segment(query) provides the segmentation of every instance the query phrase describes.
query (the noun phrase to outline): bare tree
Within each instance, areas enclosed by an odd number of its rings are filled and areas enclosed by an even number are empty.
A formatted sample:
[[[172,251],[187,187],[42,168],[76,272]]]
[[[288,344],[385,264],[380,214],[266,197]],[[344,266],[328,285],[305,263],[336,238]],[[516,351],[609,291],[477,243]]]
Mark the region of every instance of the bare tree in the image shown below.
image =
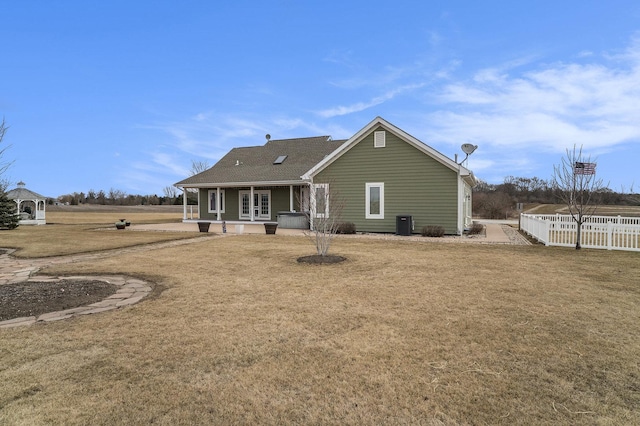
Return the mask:
[[[125,197],[126,197],[126,192],[123,191],[118,189],[110,188],[108,194],[108,199],[111,205],[122,205]]]
[[[345,203],[343,199],[330,183],[325,183],[311,185],[310,189],[309,210],[304,212],[310,224],[310,230],[306,232],[316,247],[317,255],[322,256],[327,256],[333,237],[335,236],[341,223],[342,213]],[[307,200],[300,200],[300,206],[307,204]]]
[[[590,156],[583,155],[582,145],[578,150],[574,144],[573,150],[566,149],[566,156],[562,158],[561,165],[554,165],[554,171],[552,183],[556,196],[567,206],[572,217],[577,225],[576,250],[581,249],[581,232],[583,223],[596,212],[598,205],[598,193],[606,188],[601,179],[596,178],[596,162],[591,160]]]
[[[177,197],[177,188],[174,186],[167,186],[163,188],[163,192],[165,197],[168,201],[168,205],[169,204],[173,205]]]
[[[10,185],[11,185],[11,181],[7,178],[0,178],[0,193],[5,192],[6,192]]]
[[[210,167],[207,161],[206,160],[202,161],[198,161],[192,160],[191,163],[191,167],[190,172],[192,176],[200,173],[206,170]]]
[[[191,160],[191,167],[190,172],[192,177],[193,176],[202,172],[210,168],[209,163],[205,160],[201,161]],[[186,188],[185,192],[196,193],[198,192],[198,188]]]
[[[6,146],[0,149],[0,176],[2,176],[11,165],[14,161],[8,162],[1,162],[2,158],[6,151],[10,146]],[[1,144],[8,128],[6,125],[4,117],[0,125],[0,142]],[[9,182],[5,180],[3,181],[8,187]]]

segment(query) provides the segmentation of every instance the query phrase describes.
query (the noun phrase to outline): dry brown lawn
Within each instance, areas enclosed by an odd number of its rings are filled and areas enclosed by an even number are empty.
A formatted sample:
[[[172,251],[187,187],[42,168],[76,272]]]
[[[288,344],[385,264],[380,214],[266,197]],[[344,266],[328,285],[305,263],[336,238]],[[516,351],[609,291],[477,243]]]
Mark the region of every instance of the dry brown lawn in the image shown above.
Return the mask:
[[[181,221],[182,213],[150,210],[136,211],[130,208],[112,209],[106,212],[95,207],[90,211],[71,209],[78,206],[66,206],[66,210],[60,211],[61,207],[56,211],[47,211],[47,225],[35,226],[21,226],[11,231],[0,231],[0,247],[21,249],[15,255],[19,257],[44,257],[89,252],[185,238],[191,238],[199,236],[198,234],[181,232],[134,232],[129,229],[121,230],[116,230],[114,223],[122,218],[129,220],[134,224],[153,223],[168,223]]]
[[[640,258],[634,253],[535,247],[385,241],[360,238],[336,239],[332,252],[346,256],[348,261],[334,265],[297,264],[296,257],[313,253],[313,248],[305,238],[264,235],[227,236],[184,246],[116,256],[92,262],[61,265],[47,273],[120,273],[147,278],[157,284],[153,297],[129,308],[24,328],[0,330],[0,424],[346,424],[640,424],[640,289]]]

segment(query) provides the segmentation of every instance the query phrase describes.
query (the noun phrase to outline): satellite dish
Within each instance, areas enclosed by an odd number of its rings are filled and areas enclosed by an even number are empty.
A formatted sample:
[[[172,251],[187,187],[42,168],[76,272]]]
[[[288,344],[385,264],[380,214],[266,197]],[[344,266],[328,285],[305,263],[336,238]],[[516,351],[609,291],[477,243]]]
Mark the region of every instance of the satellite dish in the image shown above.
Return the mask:
[[[461,148],[462,150],[467,156],[473,153],[478,147],[477,145],[474,145],[467,143],[463,144],[462,144]]]
[[[270,134],[266,134],[265,136],[267,141],[269,141],[271,139],[271,135]]]

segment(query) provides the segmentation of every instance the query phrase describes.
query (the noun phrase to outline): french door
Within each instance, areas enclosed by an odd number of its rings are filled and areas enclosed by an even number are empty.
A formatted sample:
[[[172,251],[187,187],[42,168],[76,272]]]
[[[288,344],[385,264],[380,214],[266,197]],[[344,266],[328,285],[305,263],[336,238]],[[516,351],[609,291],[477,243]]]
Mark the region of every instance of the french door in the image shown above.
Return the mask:
[[[271,220],[271,207],[270,203],[271,199],[271,190],[253,190],[253,200],[251,200],[251,191],[240,191],[239,196],[240,204],[239,208],[240,214],[240,219],[251,220],[251,212],[253,209],[253,216],[255,220]]]

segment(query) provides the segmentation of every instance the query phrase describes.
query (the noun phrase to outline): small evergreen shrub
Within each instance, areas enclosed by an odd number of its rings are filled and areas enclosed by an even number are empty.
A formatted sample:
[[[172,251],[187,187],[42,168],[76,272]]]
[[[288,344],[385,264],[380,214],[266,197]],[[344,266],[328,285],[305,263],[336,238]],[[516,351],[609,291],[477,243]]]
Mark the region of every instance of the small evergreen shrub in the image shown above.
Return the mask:
[[[428,225],[423,227],[421,231],[421,235],[425,237],[443,237],[445,233],[445,230],[443,226],[435,225]]]
[[[343,222],[338,225],[336,233],[341,234],[355,234],[356,232],[356,226],[354,223],[350,222]]]
[[[19,224],[19,217],[16,213],[16,205],[14,201],[9,199],[4,192],[0,191],[0,229],[7,229],[9,230],[17,228]]]

